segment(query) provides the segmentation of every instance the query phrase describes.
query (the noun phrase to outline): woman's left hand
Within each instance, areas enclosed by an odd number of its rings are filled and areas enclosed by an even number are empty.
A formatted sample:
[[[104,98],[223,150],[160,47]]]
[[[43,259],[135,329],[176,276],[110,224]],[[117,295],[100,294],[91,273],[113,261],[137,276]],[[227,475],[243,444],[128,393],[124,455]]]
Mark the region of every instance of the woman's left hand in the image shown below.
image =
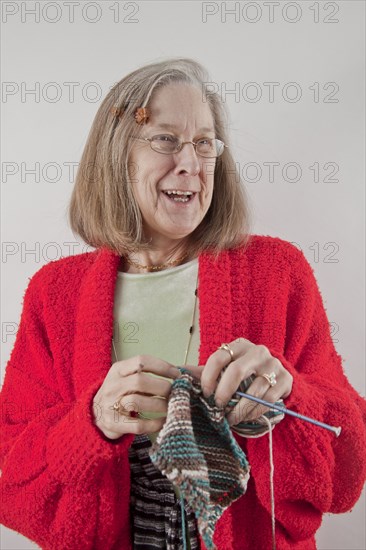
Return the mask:
[[[257,345],[244,338],[239,338],[227,344],[233,353],[233,359],[230,358],[230,351],[223,349],[217,349],[209,358],[201,373],[201,385],[205,398],[215,393],[215,399],[217,406],[226,406],[239,387],[240,383],[252,375],[256,377],[247,390],[246,393],[273,403],[282,398],[287,398],[292,389],[293,377],[283,366],[277,358],[273,357],[267,347],[263,345]],[[269,409],[242,397],[227,418],[230,425],[234,425],[244,421],[255,420]],[[274,385],[269,384],[271,378],[275,380]],[[264,375],[268,375],[270,379],[268,381]]]

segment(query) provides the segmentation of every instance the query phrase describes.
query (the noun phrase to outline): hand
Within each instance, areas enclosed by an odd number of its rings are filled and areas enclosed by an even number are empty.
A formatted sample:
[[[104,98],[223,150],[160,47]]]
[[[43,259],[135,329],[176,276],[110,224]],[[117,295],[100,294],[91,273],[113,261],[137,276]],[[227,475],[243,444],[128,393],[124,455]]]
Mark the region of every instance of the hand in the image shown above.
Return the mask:
[[[239,338],[228,344],[234,354],[234,360],[230,360],[229,352],[222,349],[215,351],[209,358],[201,373],[201,386],[206,397],[215,393],[216,406],[225,407],[237,390],[241,382],[252,375],[256,377],[245,393],[247,393],[273,403],[279,399],[288,397],[292,389],[293,377],[283,366],[277,358],[273,357],[265,345],[257,345],[244,338]],[[234,425],[244,421],[254,420],[269,410],[267,407],[255,403],[242,397],[227,418],[230,425]],[[262,374],[276,374],[276,383],[272,388]]]
[[[140,434],[158,432],[164,424],[167,411],[167,400],[171,390],[172,381],[180,375],[178,368],[163,360],[147,355],[139,355],[126,360],[114,362],[111,367],[93,400],[94,423],[108,439],[116,439],[127,433]],[[142,418],[138,416],[127,416],[134,413],[141,413],[147,411],[158,418],[152,419]],[[118,400],[126,412],[126,416],[113,409],[113,404]]]

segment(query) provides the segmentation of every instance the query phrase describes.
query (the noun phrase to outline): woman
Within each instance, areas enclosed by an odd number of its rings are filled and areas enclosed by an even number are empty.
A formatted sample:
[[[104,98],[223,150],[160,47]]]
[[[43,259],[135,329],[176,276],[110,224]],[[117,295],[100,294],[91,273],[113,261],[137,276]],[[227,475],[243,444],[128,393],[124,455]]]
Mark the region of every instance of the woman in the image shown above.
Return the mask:
[[[204,396],[225,411],[235,439],[248,458],[251,473],[246,492],[226,509],[215,528],[214,542],[219,550],[269,549],[272,538],[268,437],[242,438],[238,425],[253,423],[268,409],[250,406],[243,397],[233,410],[225,407],[245,379],[248,393],[274,403],[284,398],[287,408],[343,428],[340,437],[296,419],[279,417],[272,437],[275,464],[276,540],[277,549],[315,549],[315,534],[324,512],[346,512],[358,501],[365,478],[365,402],[350,385],[342,369],[341,358],[334,348],[322,299],[312,269],[302,253],[290,243],[274,237],[250,235],[245,195],[228,146],[224,108],[217,94],[205,94],[205,82],[211,81],[201,65],[191,59],[173,59],[144,66],[125,77],[112,89],[99,108],[82,157],[70,206],[71,228],[97,250],[49,262],[32,277],[26,292],[19,330],[7,368],[2,394],[1,522],[33,540],[46,550],[75,549],[182,548],[183,540],[193,548],[206,548],[196,525],[195,510],[186,501],[180,518],[178,491],[149,460],[152,442],[165,425],[170,395],[183,365],[199,380]]]

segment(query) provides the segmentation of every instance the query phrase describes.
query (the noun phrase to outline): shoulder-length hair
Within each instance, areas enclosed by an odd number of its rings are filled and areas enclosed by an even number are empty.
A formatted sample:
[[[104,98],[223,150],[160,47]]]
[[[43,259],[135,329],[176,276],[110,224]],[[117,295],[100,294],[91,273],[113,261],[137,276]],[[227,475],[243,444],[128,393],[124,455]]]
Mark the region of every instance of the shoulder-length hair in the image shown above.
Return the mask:
[[[144,238],[142,216],[132,191],[131,180],[135,175],[128,171],[128,160],[133,141],[128,137],[141,134],[141,126],[135,123],[134,112],[137,107],[148,107],[149,101],[157,90],[172,83],[193,85],[201,90],[203,101],[208,103],[212,113],[216,137],[225,143],[229,143],[227,124],[228,117],[225,106],[218,94],[208,90],[210,78],[205,68],[198,62],[189,58],[168,58],[167,60],[145,65],[130,73],[114,85],[101,104],[92,124],[76,175],[75,183],[68,207],[69,222],[73,233],[78,235],[88,244],[95,248],[106,247],[121,255],[149,248],[149,242]],[[225,148],[221,156],[216,159],[214,175],[214,186],[211,204],[203,220],[189,237],[190,252],[196,255],[208,249],[217,257],[221,250],[249,243],[250,210],[245,189],[229,148]],[[123,109],[123,114],[120,118],[113,113],[113,109]]]

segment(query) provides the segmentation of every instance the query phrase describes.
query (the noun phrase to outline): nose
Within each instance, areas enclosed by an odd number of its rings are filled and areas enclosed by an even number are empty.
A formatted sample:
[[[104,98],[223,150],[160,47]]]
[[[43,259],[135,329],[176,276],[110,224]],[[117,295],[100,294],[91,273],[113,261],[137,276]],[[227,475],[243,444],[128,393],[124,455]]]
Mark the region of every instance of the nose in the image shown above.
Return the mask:
[[[175,166],[174,172],[178,174],[183,171],[191,175],[195,175],[199,173],[200,169],[200,163],[193,144],[190,142],[185,142],[179,152],[174,154]]]

